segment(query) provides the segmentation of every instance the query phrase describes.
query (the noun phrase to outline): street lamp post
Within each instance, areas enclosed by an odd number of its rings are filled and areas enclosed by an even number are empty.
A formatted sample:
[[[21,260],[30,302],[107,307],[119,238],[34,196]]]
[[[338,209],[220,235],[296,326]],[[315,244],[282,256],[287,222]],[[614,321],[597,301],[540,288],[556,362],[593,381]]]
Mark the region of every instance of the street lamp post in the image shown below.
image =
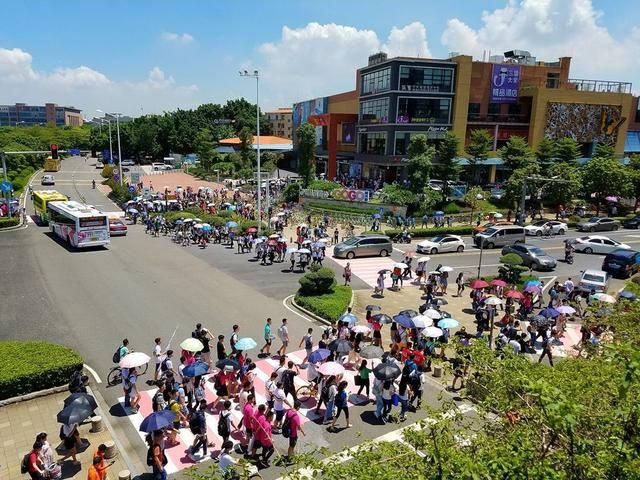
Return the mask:
[[[119,119],[120,113],[104,113],[101,109],[97,109],[96,111],[105,115],[105,119],[107,120],[109,125],[110,145],[110,149],[111,161],[113,161],[113,154],[111,134],[111,120],[106,118],[107,115],[111,116],[116,118],[117,132],[118,149],[119,161],[119,171],[120,185],[123,186],[123,178],[122,161],[120,136],[119,123]]]
[[[258,226],[258,235],[261,235],[262,222],[261,199],[261,161],[260,138],[260,118],[259,95],[259,70],[254,70],[252,74],[246,70],[238,72],[241,77],[256,78],[256,107],[257,129],[257,167],[258,171],[257,178],[258,185],[257,194]],[[268,183],[267,185],[267,206],[268,204]]]

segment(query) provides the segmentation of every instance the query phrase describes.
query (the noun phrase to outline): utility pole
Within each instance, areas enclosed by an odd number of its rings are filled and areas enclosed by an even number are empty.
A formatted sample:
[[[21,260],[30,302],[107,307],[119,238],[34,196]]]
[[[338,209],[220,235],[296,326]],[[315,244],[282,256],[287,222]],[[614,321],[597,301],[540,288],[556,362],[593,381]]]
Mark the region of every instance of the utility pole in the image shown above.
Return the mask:
[[[564,179],[560,179],[556,176],[550,178],[538,176],[523,177],[523,183],[521,197],[520,206],[521,216],[519,224],[520,226],[524,226],[526,217],[525,210],[526,197],[527,185],[527,181],[542,181],[552,183],[569,183],[569,181]]]

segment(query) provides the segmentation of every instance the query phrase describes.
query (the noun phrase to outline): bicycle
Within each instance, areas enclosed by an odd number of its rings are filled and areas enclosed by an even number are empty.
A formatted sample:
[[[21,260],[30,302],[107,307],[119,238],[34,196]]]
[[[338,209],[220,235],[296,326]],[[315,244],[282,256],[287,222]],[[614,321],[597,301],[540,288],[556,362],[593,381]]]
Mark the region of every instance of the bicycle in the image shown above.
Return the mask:
[[[303,403],[312,398],[317,398],[319,391],[317,386],[314,382],[300,387],[296,390],[296,395],[299,401]]]
[[[112,367],[109,372],[107,378],[107,383],[110,387],[118,384],[122,382],[122,369],[117,365]],[[147,372],[148,368],[148,363],[140,367],[137,367],[138,375],[143,375]]]

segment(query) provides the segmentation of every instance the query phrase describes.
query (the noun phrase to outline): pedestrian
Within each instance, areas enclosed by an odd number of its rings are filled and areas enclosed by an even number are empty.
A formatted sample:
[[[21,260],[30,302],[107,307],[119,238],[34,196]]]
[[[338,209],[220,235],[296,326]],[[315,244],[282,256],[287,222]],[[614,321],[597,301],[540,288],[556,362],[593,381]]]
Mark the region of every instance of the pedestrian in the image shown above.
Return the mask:
[[[101,475],[100,468],[100,464],[103,463],[102,457],[98,456],[94,456],[92,460],[92,465],[88,468],[87,480],[103,480]]]
[[[271,324],[272,320],[269,316],[266,320],[263,337],[266,343],[261,347],[260,352],[260,357],[266,357],[270,356],[270,350],[273,338],[272,333]]]
[[[301,402],[297,400],[293,404],[293,409],[288,410],[286,414],[286,418],[285,422],[288,422],[289,426],[288,431],[289,443],[287,455],[285,461],[288,463],[292,461],[292,457],[298,440],[299,432],[306,436],[306,434],[301,425],[301,420],[298,412],[301,406]],[[285,430],[283,427],[283,435]]]
[[[344,267],[343,276],[345,282],[344,284],[345,286],[350,285],[351,281],[352,271],[351,272],[350,262],[347,262],[346,266]]]
[[[390,380],[385,380],[382,386],[381,395],[384,408],[382,412],[382,418],[387,420],[392,408],[392,404],[393,396],[396,392],[394,383]]]
[[[275,419],[274,424],[274,433],[280,433],[280,427],[281,427],[285,412],[285,405],[292,406],[286,398],[286,395],[283,389],[283,385],[281,381],[277,381],[273,394],[274,404]]]
[[[224,342],[225,336],[223,335],[219,335],[218,337],[218,341],[216,346],[217,348],[217,355],[218,361],[223,360],[227,358],[226,349]]]
[[[162,351],[161,338],[157,337],[154,341],[155,342],[154,349],[155,366],[154,375],[154,380],[158,380],[162,358],[166,353]]]
[[[243,415],[242,420],[242,424],[245,430],[245,439],[247,452],[251,452],[253,449],[254,437],[256,430],[257,414],[255,396],[253,393],[249,393],[245,402],[241,409]]]
[[[456,279],[457,291],[456,295],[457,297],[461,297],[463,292],[464,292],[465,287],[464,283],[465,281],[463,272],[460,272],[457,277]]]
[[[194,434],[194,440],[192,445],[188,451],[188,455],[191,460],[196,461],[195,454],[202,448],[204,457],[207,455],[208,440],[207,435],[206,417],[205,414],[207,407],[207,402],[203,398],[198,405],[198,409],[193,412],[189,421],[189,426],[192,434]]]
[[[257,409],[255,425],[255,437],[251,453],[252,457],[257,459],[257,449],[262,448],[261,457],[258,461],[259,467],[265,468],[270,467],[269,460],[275,451],[273,445],[271,427],[271,421],[273,416],[273,412],[267,411],[267,407],[263,404],[260,404]]]
[[[370,390],[370,374],[372,370],[367,367],[367,360],[363,359],[359,368],[356,378],[358,378],[357,383],[359,385],[359,389],[356,395],[361,395],[363,388],[366,392],[367,399],[369,398]]]
[[[305,348],[306,356],[302,362],[303,366],[308,360],[310,354],[311,354],[313,347],[313,335],[312,337],[313,328],[309,327],[307,332],[302,338],[300,342],[299,347],[300,348],[304,345],[304,350]]]
[[[41,453],[43,446],[42,442],[36,441],[33,445],[30,453],[28,459],[28,472],[32,480],[43,480],[47,478],[47,472],[45,467],[41,459]]]
[[[239,339],[238,333],[239,329],[239,327],[236,323],[232,328],[233,330],[229,340],[230,344],[231,350],[232,355],[237,355],[238,351],[235,347],[236,344]]]
[[[546,356],[548,357],[550,366],[553,367],[553,361],[551,347],[552,338],[543,334],[542,348],[542,352],[537,363],[541,363],[544,357]]]
[[[60,439],[63,440],[63,445],[65,449],[67,454],[61,459],[64,460],[69,457],[71,457],[74,465],[80,465],[80,462],[76,459],[77,451],[77,447],[80,441],[79,433],[78,428],[78,424],[75,423],[71,424],[62,424],[60,431]]]
[[[287,366],[288,368],[282,372],[281,379],[282,384],[285,395],[291,395],[295,403],[297,399],[295,384],[295,378],[299,373],[299,369],[298,365],[295,365],[293,361],[289,360]]]
[[[325,397],[326,408],[323,423],[327,423],[333,420],[335,404],[335,400],[337,393],[336,376],[330,376],[325,382],[325,384],[322,389],[321,396]]]
[[[129,390],[130,402],[130,407],[134,413],[137,413],[139,409],[139,404],[141,397],[137,387],[137,381],[138,377],[136,368],[134,367],[129,369],[127,380]]]
[[[152,435],[148,452],[147,453],[147,463],[151,458],[152,474],[153,480],[167,480],[167,474],[165,467],[168,462],[165,453],[163,435],[163,430],[155,430]]]
[[[383,271],[380,271],[378,277],[376,281],[376,285],[374,288],[374,295],[379,295],[380,297],[384,297],[385,280],[385,276]]]
[[[344,412],[346,420],[346,428],[350,428],[348,404],[348,394],[347,390],[348,382],[343,380],[340,383],[337,388],[337,393],[335,399],[336,410],[336,414],[334,418],[332,423],[328,429],[330,431],[335,431],[335,425],[337,421],[340,416],[341,412]]]
[[[231,414],[232,402],[226,399],[223,405],[223,409],[219,414],[217,431],[219,436],[223,439],[223,445],[228,441],[231,434],[231,428],[238,429],[238,427],[231,418]]]
[[[289,342],[289,336],[287,324],[287,319],[283,317],[282,324],[278,330],[278,336],[282,344],[280,348],[278,349],[277,354],[281,356],[285,356],[286,352]]]

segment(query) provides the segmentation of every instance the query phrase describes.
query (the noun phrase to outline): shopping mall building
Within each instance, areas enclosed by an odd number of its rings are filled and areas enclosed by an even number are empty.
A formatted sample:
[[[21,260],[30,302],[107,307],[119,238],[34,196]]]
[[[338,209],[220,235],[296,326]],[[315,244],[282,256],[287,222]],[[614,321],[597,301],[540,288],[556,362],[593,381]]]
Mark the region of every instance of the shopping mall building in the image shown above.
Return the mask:
[[[435,145],[451,130],[466,143],[474,129],[486,129],[493,137],[493,151],[483,165],[482,179],[486,182],[498,181],[506,176],[502,161],[495,152],[512,136],[524,137],[534,149],[544,137],[556,139],[571,137],[581,144],[583,157],[590,158],[597,143],[612,142],[621,159],[633,147],[627,138],[627,132],[638,134],[635,138],[640,142],[640,117],[637,98],[632,97],[630,83],[625,82],[576,79],[570,77],[571,58],[564,57],[555,62],[539,62],[527,52],[516,50],[492,57],[487,61],[474,61],[470,56],[453,54],[449,59],[407,58],[401,57],[389,58],[383,53],[370,56],[368,65],[357,70],[355,91],[300,102],[293,105],[294,146],[296,128],[306,121],[317,127],[317,171],[331,178],[342,176],[391,180],[401,179],[406,175],[407,149],[412,136],[423,133]],[[463,145],[461,141],[460,162],[465,165]]]

